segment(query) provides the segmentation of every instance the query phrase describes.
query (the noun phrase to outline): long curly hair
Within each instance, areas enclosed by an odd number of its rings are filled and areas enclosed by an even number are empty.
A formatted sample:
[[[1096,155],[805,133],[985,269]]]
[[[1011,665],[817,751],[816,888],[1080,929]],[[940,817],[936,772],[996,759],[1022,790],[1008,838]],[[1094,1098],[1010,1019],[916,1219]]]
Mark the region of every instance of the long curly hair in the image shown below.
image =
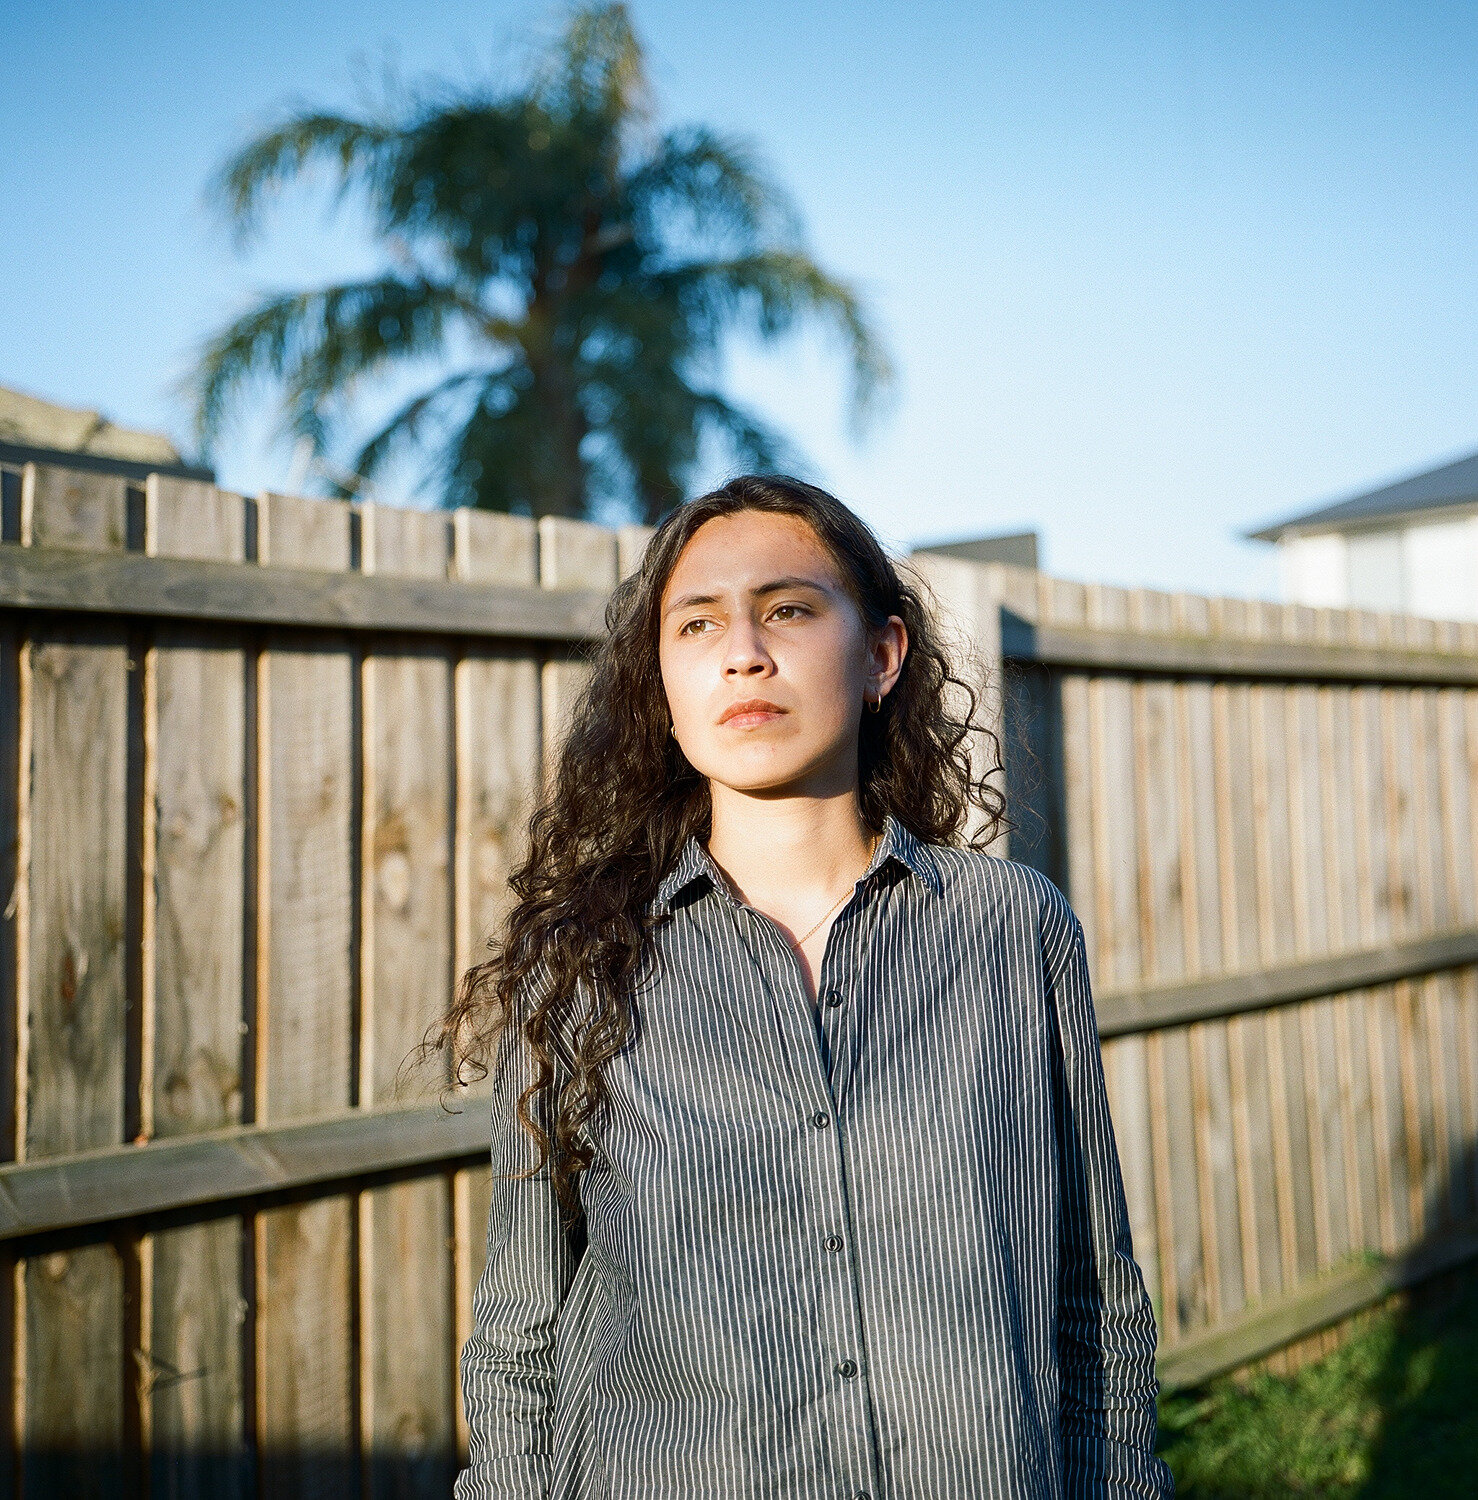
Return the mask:
[[[537,1164],[516,1177],[533,1176],[547,1165],[566,1220],[578,1218],[577,1179],[595,1157],[594,1126],[607,1094],[604,1069],[633,1036],[631,989],[652,953],[651,933],[671,916],[645,910],[691,834],[706,840],[712,818],[709,785],[685,758],[674,737],[658,659],[660,605],[665,586],[687,541],[709,520],[746,510],[804,519],[823,543],[868,628],[876,630],[897,614],[907,627],[908,649],[900,675],[878,713],[863,713],[860,730],[858,795],[862,820],[876,834],[890,813],[921,841],[984,848],[1007,826],[1004,795],[989,779],[1002,768],[999,739],[975,720],[979,681],[950,658],[926,584],[909,570],[905,578],[864,522],[826,491],[788,476],[742,476],[671,511],[649,541],[639,569],[616,587],[545,796],[529,819],[527,854],[509,878],[515,900],[486,960],[465,973],[452,1005],[427,1036],[430,1050],[449,1049],[453,1086],[485,1079],[503,1047],[522,1045],[534,1067],[514,1112],[539,1151]],[[973,805],[983,814],[973,834],[965,834]]]

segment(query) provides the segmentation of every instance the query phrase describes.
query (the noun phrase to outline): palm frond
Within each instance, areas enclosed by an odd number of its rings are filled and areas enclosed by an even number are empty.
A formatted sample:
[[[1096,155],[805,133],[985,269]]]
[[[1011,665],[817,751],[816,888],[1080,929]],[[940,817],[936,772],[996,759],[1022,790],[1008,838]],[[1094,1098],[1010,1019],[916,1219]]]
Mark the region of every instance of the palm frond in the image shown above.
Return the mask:
[[[447,506],[468,504],[496,511],[519,511],[536,515],[551,511],[539,503],[548,481],[546,454],[547,437],[515,369],[488,375],[466,420],[443,447],[440,464],[443,499]]]
[[[206,344],[197,362],[192,381],[196,394],[196,431],[204,444],[219,436],[233,399],[248,382],[265,375],[285,384],[290,430],[311,439],[318,450],[325,439],[320,414],[325,400],[345,393],[356,380],[394,360],[434,352],[439,346],[449,316],[461,313],[461,300],[456,291],[420,277],[387,276],[365,282],[269,298],[227,326]]]
[[[660,243],[662,214],[685,216],[692,231],[700,235],[716,232],[732,236],[745,250],[769,238],[793,243],[800,235],[800,215],[788,193],[766,173],[757,154],[748,143],[699,126],[664,135],[653,155],[634,169],[627,181],[627,192],[636,213],[646,219],[649,235]]]
[[[259,135],[226,160],[209,185],[206,198],[229,220],[238,243],[244,243],[255,232],[263,202],[316,161],[327,161],[337,169],[340,197],[356,185],[373,187],[384,168],[384,158],[396,140],[398,131],[392,122],[357,119],[337,113],[305,110],[290,116],[278,126]]]
[[[454,373],[406,403],[370,438],[362,445],[352,464],[353,475],[363,480],[372,480],[397,450],[422,441],[424,424],[433,419],[444,403],[473,383],[486,382],[489,372],[474,370]]]
[[[707,427],[722,437],[737,465],[752,472],[771,473],[798,473],[807,466],[803,454],[782,434],[768,426],[754,414],[712,392],[698,393],[697,406],[699,416]]]
[[[689,304],[704,324],[716,330],[738,318],[748,318],[761,338],[769,340],[789,331],[803,317],[814,317],[832,326],[850,363],[852,379],[851,409],[854,426],[860,430],[894,377],[891,360],[865,312],[859,295],[845,282],[826,274],[806,253],[787,249],[773,249],[731,259],[692,263],[657,273],[656,279]]]
[[[638,123],[650,117],[652,102],[643,53],[625,4],[616,2],[587,4],[572,10],[564,30],[547,53],[536,76],[535,94],[554,112],[568,116],[598,117],[606,121]]]
[[[651,519],[673,504],[711,441],[751,468],[799,467],[780,435],[711,390],[726,336],[738,326],[771,340],[804,323],[820,323],[838,339],[850,364],[850,414],[859,428],[892,376],[889,360],[856,289],[822,270],[803,250],[798,211],[749,144],[708,128],[651,132],[646,61],[624,4],[577,0],[536,71],[504,90],[444,84],[392,91],[357,114],[300,106],[224,162],[210,191],[240,236],[249,233],[274,193],[313,166],[329,168],[339,193],[364,197],[386,255],[387,272],[354,284],[264,299],[204,344],[188,380],[202,447],[216,438],[248,383],[271,380],[280,390],[286,427],[327,458],[365,379],[414,360],[446,353],[454,327],[476,350],[463,367],[408,402],[359,448],[354,474],[321,466],[341,488],[353,488],[413,445],[434,457],[445,500],[544,514],[578,515],[599,500],[628,498]]]

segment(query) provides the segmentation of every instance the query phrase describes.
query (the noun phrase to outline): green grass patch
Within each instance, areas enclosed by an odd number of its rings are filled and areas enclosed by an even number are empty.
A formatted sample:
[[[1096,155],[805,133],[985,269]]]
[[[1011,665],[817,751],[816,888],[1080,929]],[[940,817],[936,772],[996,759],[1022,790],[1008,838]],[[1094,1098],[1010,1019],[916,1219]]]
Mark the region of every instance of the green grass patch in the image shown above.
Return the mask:
[[[1306,1496],[1330,1500],[1440,1500],[1478,1497],[1478,1278],[1457,1293],[1414,1314],[1382,1313],[1336,1351],[1290,1378],[1261,1373],[1241,1383],[1225,1378],[1196,1391],[1167,1394],[1160,1407],[1160,1451],[1174,1471],[1181,1500],[1278,1500]]]

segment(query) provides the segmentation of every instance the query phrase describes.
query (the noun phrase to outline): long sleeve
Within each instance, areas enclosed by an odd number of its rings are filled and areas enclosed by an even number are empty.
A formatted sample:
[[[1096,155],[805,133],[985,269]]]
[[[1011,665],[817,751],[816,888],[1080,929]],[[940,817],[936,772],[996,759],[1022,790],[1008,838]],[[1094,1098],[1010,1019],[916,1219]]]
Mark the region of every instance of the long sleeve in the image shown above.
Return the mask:
[[[516,1121],[513,1106],[532,1073],[532,1064],[510,1028],[493,1071],[492,1140],[492,1194],[487,1237],[487,1263],[472,1296],[472,1328],[460,1356],[464,1408],[469,1430],[469,1464],[454,1481],[453,1500],[543,1500],[551,1478],[556,1365],[555,1326],[579,1261],[578,1247],[562,1226],[548,1164],[533,1178],[514,1180],[500,1174],[527,1169],[538,1159],[535,1145]]]
[[[1060,896],[1043,914],[1043,945],[1049,1000],[1059,1039],[1055,1095],[1060,1192],[1058,1349],[1061,1380],[1061,1427],[1065,1494],[1069,1500],[1158,1500],[1175,1492],[1169,1468],[1153,1453],[1156,1432],[1155,1319],[1133,1251],[1122,1178],[1108,1105],[1081,922]]]

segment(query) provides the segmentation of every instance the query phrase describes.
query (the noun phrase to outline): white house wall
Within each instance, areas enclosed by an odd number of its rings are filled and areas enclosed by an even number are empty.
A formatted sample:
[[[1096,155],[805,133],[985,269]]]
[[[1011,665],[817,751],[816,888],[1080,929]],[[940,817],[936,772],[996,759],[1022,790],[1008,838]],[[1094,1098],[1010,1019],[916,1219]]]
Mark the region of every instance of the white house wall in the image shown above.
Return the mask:
[[[1405,596],[1402,537],[1400,530],[1357,532],[1346,537],[1347,590],[1349,603],[1357,607],[1396,612],[1405,610]]]
[[[1338,532],[1305,536],[1296,536],[1279,545],[1282,594],[1287,601],[1322,607],[1347,607],[1346,539]]]
[[[1403,534],[1404,552],[1405,609],[1410,613],[1433,618],[1478,620],[1478,516],[1458,520],[1411,526]]]
[[[1279,545],[1281,586],[1285,600],[1319,607],[1350,607],[1401,611],[1431,618],[1478,620],[1478,514],[1451,520],[1434,520],[1396,528],[1345,533],[1332,532],[1291,537]]]

